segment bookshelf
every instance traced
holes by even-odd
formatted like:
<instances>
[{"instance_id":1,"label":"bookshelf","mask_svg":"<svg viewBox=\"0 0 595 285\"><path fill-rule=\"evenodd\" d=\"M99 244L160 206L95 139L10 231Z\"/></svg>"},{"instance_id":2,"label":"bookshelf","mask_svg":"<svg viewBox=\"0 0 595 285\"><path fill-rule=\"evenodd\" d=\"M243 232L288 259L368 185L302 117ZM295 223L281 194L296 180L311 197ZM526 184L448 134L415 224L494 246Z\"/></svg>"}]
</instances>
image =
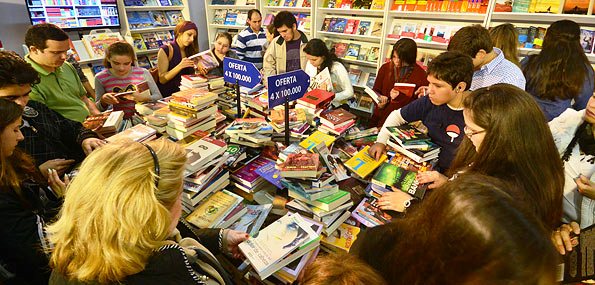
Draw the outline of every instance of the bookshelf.
<instances>
[{"instance_id":1,"label":"bookshelf","mask_svg":"<svg viewBox=\"0 0 595 285\"><path fill-rule=\"evenodd\" d=\"M263 19L267 17L267 15L275 15L281 11L287 11L292 13L296 18L299 30L305 33L308 38L313 38L314 34L314 23L315 11L312 7L316 1L306 0L261 0L261 11L263 15Z\"/></svg>"},{"instance_id":2,"label":"bookshelf","mask_svg":"<svg viewBox=\"0 0 595 285\"><path fill-rule=\"evenodd\" d=\"M214 42L216 34L223 31L228 32L234 37L241 31L246 28L247 12L252 9L258 9L257 2L249 0L205 0L205 9L207 28L207 34L210 46ZM264 13L263 15L263 21L264 19Z\"/></svg>"}]
</instances>

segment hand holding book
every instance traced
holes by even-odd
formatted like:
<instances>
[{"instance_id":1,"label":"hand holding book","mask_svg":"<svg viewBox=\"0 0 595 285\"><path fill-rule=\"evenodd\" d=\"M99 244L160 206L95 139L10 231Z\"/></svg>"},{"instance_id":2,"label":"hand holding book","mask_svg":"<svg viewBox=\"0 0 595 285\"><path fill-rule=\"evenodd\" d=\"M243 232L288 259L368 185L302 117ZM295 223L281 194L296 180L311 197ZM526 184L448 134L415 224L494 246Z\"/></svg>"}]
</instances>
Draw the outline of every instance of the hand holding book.
<instances>
[{"instance_id":1,"label":"hand holding book","mask_svg":"<svg viewBox=\"0 0 595 285\"><path fill-rule=\"evenodd\" d=\"M237 259L241 258L243 256L239 249L238 245L249 238L249 235L245 232L228 229L223 230L222 249L223 252L227 252L231 254L231 256Z\"/></svg>"},{"instance_id":2,"label":"hand holding book","mask_svg":"<svg viewBox=\"0 0 595 285\"><path fill-rule=\"evenodd\" d=\"M551 238L556 248L560 254L564 255L568 252L572 251L573 247L578 246L578 239L575 238L580 234L580 226L574 221L568 224L563 224L557 229L553 232Z\"/></svg>"},{"instance_id":3,"label":"hand holding book","mask_svg":"<svg viewBox=\"0 0 595 285\"><path fill-rule=\"evenodd\" d=\"M413 197L410 195L393 186L393 192L389 191L382 194L382 195L378 200L378 206L383 210L391 210L399 212L404 212L405 210L410 204Z\"/></svg>"}]
</instances>

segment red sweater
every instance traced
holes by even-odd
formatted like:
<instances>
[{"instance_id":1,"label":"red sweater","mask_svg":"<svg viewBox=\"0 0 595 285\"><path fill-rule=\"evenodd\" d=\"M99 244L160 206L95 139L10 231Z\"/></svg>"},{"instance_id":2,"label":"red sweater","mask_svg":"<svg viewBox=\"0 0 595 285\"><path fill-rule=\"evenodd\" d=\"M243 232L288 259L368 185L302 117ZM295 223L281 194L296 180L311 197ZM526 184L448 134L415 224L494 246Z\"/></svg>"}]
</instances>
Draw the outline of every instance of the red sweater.
<instances>
[{"instance_id":1,"label":"red sweater","mask_svg":"<svg viewBox=\"0 0 595 285\"><path fill-rule=\"evenodd\" d=\"M374 114L371 119L370 126L375 126L381 128L389 114L393 111L399 109L418 98L416 96L408 97L401 93L396 99L391 100L385 107L381 109L376 106L374 112ZM374 84L373 90L381 94L390 98L390 92L394 86L395 80L395 69L393 61L389 61L381 66ZM411 83L416 85L415 90L422 86L428 86L427 75L424 69L419 64L415 64L410 76L406 79L401 79L400 83Z\"/></svg>"}]
</instances>

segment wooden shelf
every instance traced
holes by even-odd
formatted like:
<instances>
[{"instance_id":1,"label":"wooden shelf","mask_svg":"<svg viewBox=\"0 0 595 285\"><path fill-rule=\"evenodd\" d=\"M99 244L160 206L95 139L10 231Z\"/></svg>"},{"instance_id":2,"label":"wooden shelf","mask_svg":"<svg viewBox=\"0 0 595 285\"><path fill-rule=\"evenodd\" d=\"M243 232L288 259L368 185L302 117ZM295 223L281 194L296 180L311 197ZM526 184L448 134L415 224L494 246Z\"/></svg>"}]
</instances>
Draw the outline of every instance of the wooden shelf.
<instances>
[{"instance_id":1,"label":"wooden shelf","mask_svg":"<svg viewBox=\"0 0 595 285\"><path fill-rule=\"evenodd\" d=\"M159 11L170 10L179 11L184 9L184 6L124 6L125 10L128 11Z\"/></svg>"},{"instance_id":2,"label":"wooden shelf","mask_svg":"<svg viewBox=\"0 0 595 285\"><path fill-rule=\"evenodd\" d=\"M317 31L317 34L320 35L330 37L334 37L353 40L361 40L369 42L380 43L380 37L359 35L349 34L335 33L331 32Z\"/></svg>"},{"instance_id":3,"label":"wooden shelf","mask_svg":"<svg viewBox=\"0 0 595 285\"><path fill-rule=\"evenodd\" d=\"M454 21L483 22L487 14L473 13L467 13L445 12L434 12L412 11L390 11L389 15L394 18L416 19L429 20Z\"/></svg>"},{"instance_id":4,"label":"wooden shelf","mask_svg":"<svg viewBox=\"0 0 595 285\"><path fill-rule=\"evenodd\" d=\"M378 10L356 9L349 9L329 8L318 8L317 12L318 11L326 14L347 15L352 15L373 16L378 16L382 17L384 14L384 10Z\"/></svg>"},{"instance_id":5,"label":"wooden shelf","mask_svg":"<svg viewBox=\"0 0 595 285\"><path fill-rule=\"evenodd\" d=\"M501 12L493 12L491 19L491 25L494 26L497 24L493 22L530 23L544 23L548 24L556 21L565 19L573 21L580 25L585 26L595 26L595 15L585 15L563 14L532 13L523 13Z\"/></svg>"}]
</instances>

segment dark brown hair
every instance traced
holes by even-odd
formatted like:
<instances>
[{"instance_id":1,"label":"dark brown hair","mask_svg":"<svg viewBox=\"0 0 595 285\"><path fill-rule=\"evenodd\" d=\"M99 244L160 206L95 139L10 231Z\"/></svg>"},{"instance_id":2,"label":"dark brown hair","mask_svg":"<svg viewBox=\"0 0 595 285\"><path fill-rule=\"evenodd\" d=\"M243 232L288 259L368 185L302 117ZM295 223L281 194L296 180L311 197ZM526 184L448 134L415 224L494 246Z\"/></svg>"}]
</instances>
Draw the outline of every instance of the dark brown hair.
<instances>
[{"instance_id":1,"label":"dark brown hair","mask_svg":"<svg viewBox=\"0 0 595 285\"><path fill-rule=\"evenodd\" d=\"M440 54L428 64L428 70L427 74L432 76L439 80L445 81L453 88L462 81L466 83L465 91L470 88L473 75L473 63L471 57L458 52L452 52L448 51Z\"/></svg>"},{"instance_id":2,"label":"dark brown hair","mask_svg":"<svg viewBox=\"0 0 595 285\"><path fill-rule=\"evenodd\" d=\"M3 191L15 191L22 201L27 201L22 196L20 189L21 182L28 178L39 178L40 176L34 163L31 157L16 147L11 156L5 157L3 152L0 151L0 163L1 167L0 172L0 188ZM5 131L8 125L9 125L21 118L23 111L23 107L14 102L0 98L0 133ZM39 182L43 182L44 180L35 179ZM4 142L0 141L1 146Z\"/></svg>"},{"instance_id":3,"label":"dark brown hair","mask_svg":"<svg viewBox=\"0 0 595 285\"><path fill-rule=\"evenodd\" d=\"M135 65L135 60L136 56L133 48L130 44L124 41L119 41L121 42L116 42L110 45L106 50L105 56L103 60L103 63L106 68L112 68L110 61L112 56L129 56L133 65Z\"/></svg>"},{"instance_id":4,"label":"dark brown hair","mask_svg":"<svg viewBox=\"0 0 595 285\"><path fill-rule=\"evenodd\" d=\"M333 254L325 256L320 256L311 264L305 268L303 278L299 284L304 285L379 285L383 285L387 284L379 274L367 264L355 256L346 254Z\"/></svg>"},{"instance_id":5,"label":"dark brown hair","mask_svg":"<svg viewBox=\"0 0 595 285\"><path fill-rule=\"evenodd\" d=\"M402 38L397 41L393 46L391 54L391 57L396 55L399 58L400 62L408 64L410 66L416 65L417 51L417 46L414 40L407 38Z\"/></svg>"},{"instance_id":6,"label":"dark brown hair","mask_svg":"<svg viewBox=\"0 0 595 285\"><path fill-rule=\"evenodd\" d=\"M250 9L247 14L248 16L248 21L251 21L252 16L255 12L256 13L260 16L262 17L261 12L257 9Z\"/></svg>"},{"instance_id":7,"label":"dark brown hair","mask_svg":"<svg viewBox=\"0 0 595 285\"><path fill-rule=\"evenodd\" d=\"M474 58L479 51L484 50L487 54L493 50L493 44L489 34L488 30L480 25L469 25L471 26L466 26L457 31L451 38L448 47L448 51L457 51Z\"/></svg>"},{"instance_id":8,"label":"dark brown hair","mask_svg":"<svg viewBox=\"0 0 595 285\"><path fill-rule=\"evenodd\" d=\"M580 26L571 20L560 20L551 24L545 35L541 52L537 55L529 56L527 64L523 67L523 73L527 80L527 84L526 89L538 98L550 100L567 99L572 99L577 97L584 83L587 70L591 68L588 60L580 44Z\"/></svg>"},{"instance_id":9,"label":"dark brown hair","mask_svg":"<svg viewBox=\"0 0 595 285\"><path fill-rule=\"evenodd\" d=\"M40 82L39 74L37 72L32 66L15 53L11 51L0 51L0 88L3 88L9 85L32 85Z\"/></svg>"},{"instance_id":10,"label":"dark brown hair","mask_svg":"<svg viewBox=\"0 0 595 285\"><path fill-rule=\"evenodd\" d=\"M47 46L47 40L64 41L69 39L68 35L61 29L57 25L45 23L41 24L34 25L29 28L26 33L25 40L25 44L29 47L34 46L40 50L44 50Z\"/></svg>"},{"instance_id":11,"label":"dark brown hair","mask_svg":"<svg viewBox=\"0 0 595 285\"><path fill-rule=\"evenodd\" d=\"M519 88L509 84L502 83L487 87L478 89L474 91L463 100L464 113L469 116L475 124L485 129L485 136L477 152L469 138L464 138L452 163L450 174L463 170L467 172L478 173L499 178L513 182L511 189L513 196L526 204L539 219L548 227L552 229L559 225L562 214L562 202L564 179L564 172L562 163L551 133L541 110L531 95Z\"/></svg>"},{"instance_id":12,"label":"dark brown hair","mask_svg":"<svg viewBox=\"0 0 595 285\"><path fill-rule=\"evenodd\" d=\"M312 39L305 45L304 49L304 53L305 53L311 56L322 57L324 58L323 62L319 68L320 71L325 69L323 68L328 68L331 73L332 69L333 62L338 62L342 64L341 60L337 57L333 49L329 50L326 45L322 40L318 39Z\"/></svg>"},{"instance_id":13,"label":"dark brown hair","mask_svg":"<svg viewBox=\"0 0 595 285\"><path fill-rule=\"evenodd\" d=\"M477 174L466 173L429 194L421 204L404 218L389 224L373 228L356 240L360 245L355 253L379 271L385 279L394 284L416 285L421 284L523 284L527 285L554 284L557 255L546 231L535 217L526 211L506 192L509 185L495 178Z\"/></svg>"},{"instance_id":14,"label":"dark brown hair","mask_svg":"<svg viewBox=\"0 0 595 285\"><path fill-rule=\"evenodd\" d=\"M520 64L518 54L518 33L514 26L510 23L506 23L490 28L489 33L495 47L501 49L503 53L505 58L520 67Z\"/></svg>"},{"instance_id":15,"label":"dark brown hair","mask_svg":"<svg viewBox=\"0 0 595 285\"><path fill-rule=\"evenodd\" d=\"M297 22L295 16L290 12L286 11L282 11L275 15L273 22L274 27L277 29L281 28L282 26L286 26L287 28L292 29L294 24L295 24L297 29Z\"/></svg>"},{"instance_id":16,"label":"dark brown hair","mask_svg":"<svg viewBox=\"0 0 595 285\"><path fill-rule=\"evenodd\" d=\"M198 40L198 30L195 29L196 33L197 33L196 37L191 45L185 48L184 50L186 57L188 57L197 53L198 53L199 49ZM190 23L194 24L190 21L181 21L175 26L174 31L174 36L176 39L181 36L181 35L184 32L180 32L184 26Z\"/></svg>"}]
</instances>

